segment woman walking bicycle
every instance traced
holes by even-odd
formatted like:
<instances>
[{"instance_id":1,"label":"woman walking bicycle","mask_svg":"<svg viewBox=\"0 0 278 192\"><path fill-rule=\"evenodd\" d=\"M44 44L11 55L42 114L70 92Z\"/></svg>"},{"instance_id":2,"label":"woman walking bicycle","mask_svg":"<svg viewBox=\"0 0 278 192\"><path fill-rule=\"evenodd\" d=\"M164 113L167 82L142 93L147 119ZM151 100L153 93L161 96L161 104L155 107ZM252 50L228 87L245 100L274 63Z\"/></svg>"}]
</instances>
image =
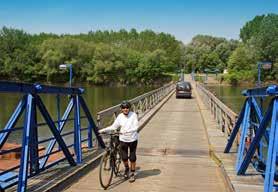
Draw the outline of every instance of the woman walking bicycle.
<instances>
[{"instance_id":1,"label":"woman walking bicycle","mask_svg":"<svg viewBox=\"0 0 278 192\"><path fill-rule=\"evenodd\" d=\"M131 105L128 101L123 101L120 106L121 108L121 112L117 117L114 122L111 126L106 128L99 131L99 133L104 133L110 131L117 130L119 129L120 151L122 160L124 164L125 168L124 176L127 180L129 178L130 183L135 181L135 173L136 161L137 157L136 156L136 152L138 140L138 126L139 128L137 114L134 112L130 111Z\"/></svg>"}]
</instances>

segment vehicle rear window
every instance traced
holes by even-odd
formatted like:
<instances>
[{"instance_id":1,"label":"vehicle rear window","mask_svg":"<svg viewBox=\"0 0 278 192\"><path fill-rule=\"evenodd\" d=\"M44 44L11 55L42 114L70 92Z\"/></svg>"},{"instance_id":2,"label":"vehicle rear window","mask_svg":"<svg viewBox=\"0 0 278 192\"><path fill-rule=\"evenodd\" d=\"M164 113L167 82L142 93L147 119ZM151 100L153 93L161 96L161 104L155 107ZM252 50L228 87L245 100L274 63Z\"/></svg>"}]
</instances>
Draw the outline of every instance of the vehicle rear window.
<instances>
[{"instance_id":1,"label":"vehicle rear window","mask_svg":"<svg viewBox=\"0 0 278 192\"><path fill-rule=\"evenodd\" d=\"M192 89L191 88L191 84L187 82L179 82L177 85L177 87L184 88Z\"/></svg>"}]
</instances>

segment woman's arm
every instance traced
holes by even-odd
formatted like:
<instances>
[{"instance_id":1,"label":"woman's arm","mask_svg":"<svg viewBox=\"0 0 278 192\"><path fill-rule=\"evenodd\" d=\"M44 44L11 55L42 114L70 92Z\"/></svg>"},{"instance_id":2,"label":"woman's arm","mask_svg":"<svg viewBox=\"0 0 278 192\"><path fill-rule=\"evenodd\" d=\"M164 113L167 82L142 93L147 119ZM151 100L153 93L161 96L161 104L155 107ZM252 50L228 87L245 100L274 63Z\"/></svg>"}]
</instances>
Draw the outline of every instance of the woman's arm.
<instances>
[{"instance_id":1,"label":"woman's arm","mask_svg":"<svg viewBox=\"0 0 278 192\"><path fill-rule=\"evenodd\" d=\"M102 133L110 131L117 130L120 126L119 122L118 117L117 117L111 126L108 127L100 130L99 129L99 133Z\"/></svg>"}]
</instances>

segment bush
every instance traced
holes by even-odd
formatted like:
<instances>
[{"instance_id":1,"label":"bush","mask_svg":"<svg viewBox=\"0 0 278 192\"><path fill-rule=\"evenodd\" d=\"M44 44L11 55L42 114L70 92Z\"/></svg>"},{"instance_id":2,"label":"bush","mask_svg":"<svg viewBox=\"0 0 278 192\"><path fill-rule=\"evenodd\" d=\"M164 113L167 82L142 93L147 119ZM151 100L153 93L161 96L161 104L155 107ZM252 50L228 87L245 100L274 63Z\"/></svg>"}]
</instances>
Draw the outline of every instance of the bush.
<instances>
[{"instance_id":1,"label":"bush","mask_svg":"<svg viewBox=\"0 0 278 192\"><path fill-rule=\"evenodd\" d=\"M252 82L253 80L253 71L247 71L243 70L245 71L232 71L225 75L224 76L225 81L227 81L232 85L236 85L244 81L244 82L248 81L246 82Z\"/></svg>"},{"instance_id":2,"label":"bush","mask_svg":"<svg viewBox=\"0 0 278 192\"><path fill-rule=\"evenodd\" d=\"M230 74L226 74L225 76L225 80L229 82L229 83L233 85L237 85L239 80L239 79L236 73L232 73Z\"/></svg>"}]
</instances>

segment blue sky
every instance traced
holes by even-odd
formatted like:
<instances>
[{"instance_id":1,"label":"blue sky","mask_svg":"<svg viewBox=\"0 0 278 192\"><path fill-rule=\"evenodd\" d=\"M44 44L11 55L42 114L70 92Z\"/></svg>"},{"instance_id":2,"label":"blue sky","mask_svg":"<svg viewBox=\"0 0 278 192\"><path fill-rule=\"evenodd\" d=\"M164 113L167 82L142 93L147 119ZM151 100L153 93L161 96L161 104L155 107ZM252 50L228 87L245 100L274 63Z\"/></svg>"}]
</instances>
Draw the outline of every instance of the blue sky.
<instances>
[{"instance_id":1,"label":"blue sky","mask_svg":"<svg viewBox=\"0 0 278 192\"><path fill-rule=\"evenodd\" d=\"M133 27L139 31L147 29L151 29L157 32L164 32L172 34L179 40L188 43L192 37L198 34L204 34L229 38L238 39L240 29L247 21L251 20L257 15L272 13L278 13L278 0L113 0L16 0L1 0L0 7L0 27L4 26L22 29L30 33L50 32L59 34L66 33L76 34L77 33L85 33L91 30L118 30L122 28L129 30Z\"/></svg>"}]
</instances>

